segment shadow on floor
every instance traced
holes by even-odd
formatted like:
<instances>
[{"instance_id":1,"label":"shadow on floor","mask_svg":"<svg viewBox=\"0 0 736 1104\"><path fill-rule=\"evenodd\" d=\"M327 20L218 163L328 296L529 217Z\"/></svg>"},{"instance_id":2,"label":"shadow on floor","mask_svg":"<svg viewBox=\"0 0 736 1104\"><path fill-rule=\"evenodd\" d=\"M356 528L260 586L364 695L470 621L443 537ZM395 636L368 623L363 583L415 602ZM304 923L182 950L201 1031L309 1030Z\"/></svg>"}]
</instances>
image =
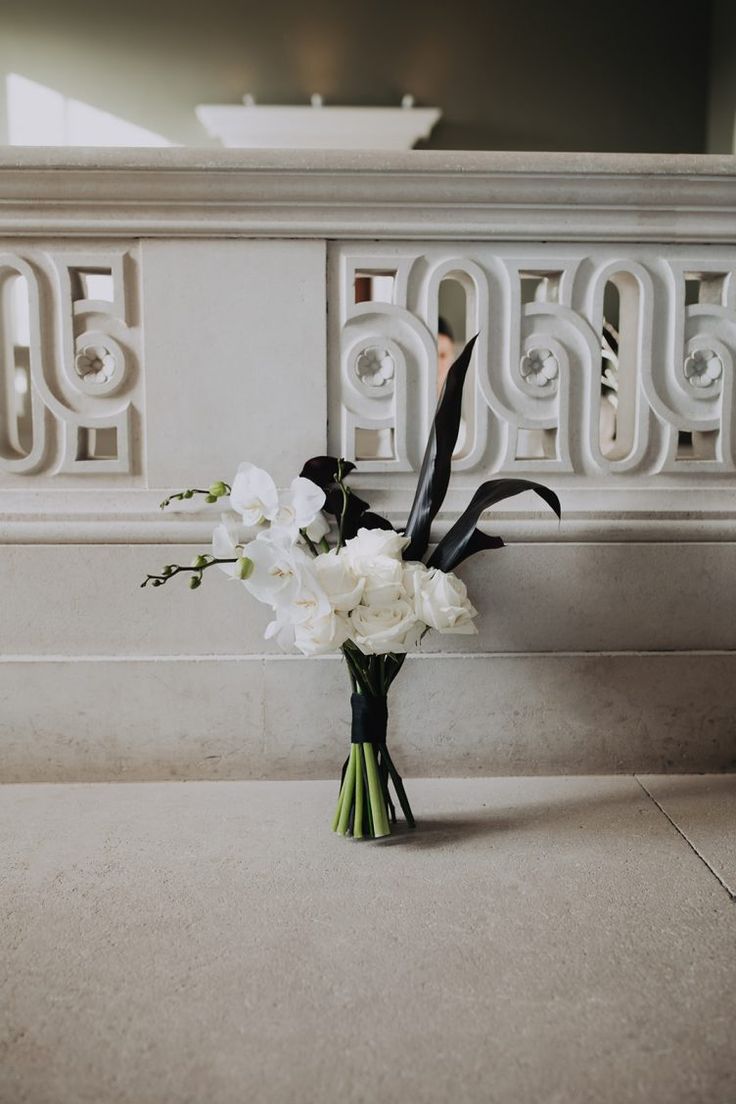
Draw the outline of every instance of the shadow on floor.
<instances>
[{"instance_id":1,"label":"shadow on floor","mask_svg":"<svg viewBox=\"0 0 736 1104\"><path fill-rule=\"evenodd\" d=\"M597 831L620 831L620 819L601 816L604 810L629 805L633 816L656 811L659 816L664 815L650 794L634 776L620 776L629 778L636 783L636 789L624 788L585 795L560 793L558 799L551 799L549 793L530 805L490 804L472 812L444 813L418 818L417 828L412 830L401 820L392 827L392 835L375 842L381 846L405 846L418 849L442 847L504 832L519 832L529 827L568 821L571 827L583 827L583 822L594 822ZM692 783L679 786L676 793L677 798L702 797L704 803L715 794L736 793L736 775L729 774L718 777L710 776L706 785L702 776L694 775ZM724 809L724 831L732 831L732 814Z\"/></svg>"}]
</instances>

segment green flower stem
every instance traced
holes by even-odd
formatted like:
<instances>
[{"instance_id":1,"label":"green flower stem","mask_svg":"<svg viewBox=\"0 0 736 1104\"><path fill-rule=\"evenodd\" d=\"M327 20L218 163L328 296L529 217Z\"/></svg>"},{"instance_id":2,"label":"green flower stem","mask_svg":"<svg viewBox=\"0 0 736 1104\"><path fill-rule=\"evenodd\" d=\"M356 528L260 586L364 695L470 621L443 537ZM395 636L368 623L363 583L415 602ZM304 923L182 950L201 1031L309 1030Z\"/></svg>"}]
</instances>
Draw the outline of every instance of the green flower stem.
<instances>
[{"instance_id":1,"label":"green flower stem","mask_svg":"<svg viewBox=\"0 0 736 1104\"><path fill-rule=\"evenodd\" d=\"M363 780L363 773L360 764L356 763L355 778L355 800L354 817L353 838L363 838L363 809L364 803ZM351 745L357 749L357 753L356 758L362 758L362 752L361 745Z\"/></svg>"},{"instance_id":2,"label":"green flower stem","mask_svg":"<svg viewBox=\"0 0 736 1104\"><path fill-rule=\"evenodd\" d=\"M355 785L356 769L356 744L351 744L350 756L339 802L340 808L336 832L341 835L345 835L348 829Z\"/></svg>"},{"instance_id":3,"label":"green flower stem","mask_svg":"<svg viewBox=\"0 0 736 1104\"><path fill-rule=\"evenodd\" d=\"M338 536L337 547L338 551L343 547L344 541L344 525L348 504L348 498L351 492L349 488L344 482L342 464L342 460L338 460L337 471L335 480L341 491L342 497L342 507L340 515L338 519Z\"/></svg>"},{"instance_id":4,"label":"green flower stem","mask_svg":"<svg viewBox=\"0 0 736 1104\"><path fill-rule=\"evenodd\" d=\"M301 529L300 534L304 540L311 552L315 558L319 553L318 549L316 545L311 539L308 535L306 529Z\"/></svg>"},{"instance_id":5,"label":"green flower stem","mask_svg":"<svg viewBox=\"0 0 736 1104\"><path fill-rule=\"evenodd\" d=\"M155 575L148 574L140 586L145 588L149 583L154 586L161 586L178 574L188 572L194 573L192 578L197 580L197 587L201 582L202 574L204 570L218 564L238 562L236 558L218 558L207 554L199 557L203 562L197 565L191 565L187 566L172 564L166 566L161 574Z\"/></svg>"},{"instance_id":6,"label":"green flower stem","mask_svg":"<svg viewBox=\"0 0 736 1104\"><path fill-rule=\"evenodd\" d=\"M351 683L355 682L354 692L361 693L374 693L365 666L365 659L356 647L348 642L342 648L343 652L351 679Z\"/></svg>"},{"instance_id":7,"label":"green flower stem","mask_svg":"<svg viewBox=\"0 0 736 1104\"><path fill-rule=\"evenodd\" d=\"M391 834L382 790L379 777L373 745L367 743L362 745L367 770L369 790L369 796L374 827L374 834L376 838Z\"/></svg>"},{"instance_id":8,"label":"green flower stem","mask_svg":"<svg viewBox=\"0 0 736 1104\"><path fill-rule=\"evenodd\" d=\"M231 491L231 486L223 481L216 481L208 489L194 488L190 488L180 492L172 494L160 503L160 509L166 509L173 501L179 501L190 500L196 495L200 495L205 497L207 502L211 503L215 502L220 498L229 495Z\"/></svg>"},{"instance_id":9,"label":"green flower stem","mask_svg":"<svg viewBox=\"0 0 736 1104\"><path fill-rule=\"evenodd\" d=\"M366 833L372 839L375 835L375 830L373 817L370 800L370 794L367 770L365 758L362 746L359 745L358 764L362 779L365 800L364 805L366 820Z\"/></svg>"},{"instance_id":10,"label":"green flower stem","mask_svg":"<svg viewBox=\"0 0 736 1104\"><path fill-rule=\"evenodd\" d=\"M336 808L331 827L333 832L337 832L345 791L345 780L343 779L339 794Z\"/></svg>"}]
</instances>

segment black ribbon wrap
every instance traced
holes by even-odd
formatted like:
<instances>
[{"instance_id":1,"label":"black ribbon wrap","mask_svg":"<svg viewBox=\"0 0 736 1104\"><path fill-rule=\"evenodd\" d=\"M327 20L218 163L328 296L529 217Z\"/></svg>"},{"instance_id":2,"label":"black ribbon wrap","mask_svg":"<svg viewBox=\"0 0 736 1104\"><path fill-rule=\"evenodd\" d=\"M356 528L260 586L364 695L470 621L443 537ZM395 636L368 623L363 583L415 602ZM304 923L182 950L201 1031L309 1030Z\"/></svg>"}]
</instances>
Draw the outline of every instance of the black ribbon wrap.
<instances>
[{"instance_id":1,"label":"black ribbon wrap","mask_svg":"<svg viewBox=\"0 0 736 1104\"><path fill-rule=\"evenodd\" d=\"M386 698L366 694L352 693L351 698L352 717L351 738L351 743L366 743L376 745L385 744L387 731L388 714Z\"/></svg>"}]
</instances>

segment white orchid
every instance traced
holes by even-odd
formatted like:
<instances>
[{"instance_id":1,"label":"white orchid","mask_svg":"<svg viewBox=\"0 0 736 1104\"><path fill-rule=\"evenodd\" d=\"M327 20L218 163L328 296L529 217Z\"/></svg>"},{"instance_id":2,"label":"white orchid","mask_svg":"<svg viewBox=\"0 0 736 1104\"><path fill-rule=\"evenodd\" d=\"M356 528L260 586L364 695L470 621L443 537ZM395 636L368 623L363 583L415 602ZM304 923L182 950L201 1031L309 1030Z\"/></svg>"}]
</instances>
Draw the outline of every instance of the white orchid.
<instances>
[{"instance_id":1,"label":"white orchid","mask_svg":"<svg viewBox=\"0 0 736 1104\"><path fill-rule=\"evenodd\" d=\"M266 520L270 521L276 516L279 505L278 491L272 477L264 470L248 462L240 464L232 485L230 495L230 503L233 509L242 516L243 523L250 526L262 524Z\"/></svg>"},{"instance_id":2,"label":"white orchid","mask_svg":"<svg viewBox=\"0 0 736 1104\"><path fill-rule=\"evenodd\" d=\"M230 513L221 515L221 523L213 530L212 543L212 555L219 560L237 560L244 556L244 547L256 538L258 530L253 526L245 526L237 515ZM237 563L224 562L217 565L221 571L230 577L238 577L238 570Z\"/></svg>"},{"instance_id":3,"label":"white orchid","mask_svg":"<svg viewBox=\"0 0 736 1104\"><path fill-rule=\"evenodd\" d=\"M275 527L287 531L294 542L298 539L300 530L307 529L310 539L318 541L329 531L329 525L321 513L325 500L325 492L313 482L303 477L295 477L288 489L279 491L269 473L249 463L243 463L239 467L231 489L230 502L233 509L240 514L245 525L259 525L269 522Z\"/></svg>"},{"instance_id":4,"label":"white orchid","mask_svg":"<svg viewBox=\"0 0 736 1104\"><path fill-rule=\"evenodd\" d=\"M337 639L337 626L328 626L326 621L334 615L328 599L308 565L298 564L293 583L287 588L288 598L280 591L276 591L276 601L272 604L277 617L266 628L265 639L276 637L281 647L297 646L301 651L315 636L314 647L318 640ZM347 637L346 632L334 647L338 649ZM322 650L333 650L326 647Z\"/></svg>"},{"instance_id":5,"label":"white orchid","mask_svg":"<svg viewBox=\"0 0 736 1104\"><path fill-rule=\"evenodd\" d=\"M244 547L243 554L253 565L250 576L243 584L256 599L274 608L282 608L296 601L302 588L304 578L311 575L310 564L311 560L302 547L292 542L287 532L279 529L268 529L259 533L257 538Z\"/></svg>"},{"instance_id":6,"label":"white orchid","mask_svg":"<svg viewBox=\"0 0 736 1104\"><path fill-rule=\"evenodd\" d=\"M304 527L304 531L309 539L315 544L318 544L330 534L331 526L324 513L320 510L317 514L312 522Z\"/></svg>"},{"instance_id":7,"label":"white orchid","mask_svg":"<svg viewBox=\"0 0 736 1104\"><path fill-rule=\"evenodd\" d=\"M292 482L289 489L278 493L278 507L274 516L270 519L273 525L289 531L295 539L300 530L310 528L318 517L325 502L325 492L311 481L302 477L296 477Z\"/></svg>"}]
</instances>

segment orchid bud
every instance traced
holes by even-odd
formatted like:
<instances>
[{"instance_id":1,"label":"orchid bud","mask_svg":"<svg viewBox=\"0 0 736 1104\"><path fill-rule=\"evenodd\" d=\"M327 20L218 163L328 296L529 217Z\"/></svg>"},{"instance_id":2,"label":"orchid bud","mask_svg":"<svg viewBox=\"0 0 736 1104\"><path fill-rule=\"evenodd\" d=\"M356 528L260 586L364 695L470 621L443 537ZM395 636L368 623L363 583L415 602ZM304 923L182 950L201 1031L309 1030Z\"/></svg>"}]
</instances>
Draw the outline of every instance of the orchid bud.
<instances>
[{"instance_id":1,"label":"orchid bud","mask_svg":"<svg viewBox=\"0 0 736 1104\"><path fill-rule=\"evenodd\" d=\"M195 557L192 562L192 567L198 568L202 568L206 566L208 561L205 556L200 554Z\"/></svg>"},{"instance_id":2,"label":"orchid bud","mask_svg":"<svg viewBox=\"0 0 736 1104\"><path fill-rule=\"evenodd\" d=\"M185 499L190 499L194 496L194 491L190 489L186 490L182 493L182 498Z\"/></svg>"},{"instance_id":3,"label":"orchid bud","mask_svg":"<svg viewBox=\"0 0 736 1104\"><path fill-rule=\"evenodd\" d=\"M240 557L236 563L235 572L236 577L242 580L248 579L252 574L254 569L254 565L252 560L246 557Z\"/></svg>"},{"instance_id":4,"label":"orchid bud","mask_svg":"<svg viewBox=\"0 0 736 1104\"><path fill-rule=\"evenodd\" d=\"M213 501L228 494L228 487L221 481L215 481L209 488L209 494L212 498Z\"/></svg>"},{"instance_id":5,"label":"orchid bud","mask_svg":"<svg viewBox=\"0 0 736 1104\"><path fill-rule=\"evenodd\" d=\"M190 579L189 584L190 589L197 589L201 584L202 580L201 576L195 576Z\"/></svg>"},{"instance_id":6,"label":"orchid bud","mask_svg":"<svg viewBox=\"0 0 736 1104\"><path fill-rule=\"evenodd\" d=\"M205 497L205 501L208 503L213 503L217 501L217 497L214 495L210 493L208 493Z\"/></svg>"}]
</instances>

